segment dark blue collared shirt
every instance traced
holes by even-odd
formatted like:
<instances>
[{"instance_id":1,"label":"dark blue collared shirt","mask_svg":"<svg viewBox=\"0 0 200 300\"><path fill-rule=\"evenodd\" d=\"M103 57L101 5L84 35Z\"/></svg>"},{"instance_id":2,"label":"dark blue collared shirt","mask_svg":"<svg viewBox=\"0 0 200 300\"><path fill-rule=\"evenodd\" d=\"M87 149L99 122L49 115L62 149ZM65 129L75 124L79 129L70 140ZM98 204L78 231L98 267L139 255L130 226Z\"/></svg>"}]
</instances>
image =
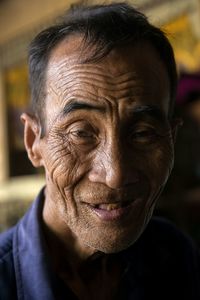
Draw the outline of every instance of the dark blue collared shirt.
<instances>
[{"instance_id":1,"label":"dark blue collared shirt","mask_svg":"<svg viewBox=\"0 0 200 300\"><path fill-rule=\"evenodd\" d=\"M190 239L184 235L171 224L164 220L153 218L142 235L134 245L124 251L116 254L119 262L124 265L124 271L119 288L118 295L118 299L129 300L141 300L152 299L167 300L175 299L200 300L200 260L198 250ZM63 284L54 273L51 267L48 256L42 226L42 213L44 198L43 189L30 209L17 225L8 231L0 235L0 300L68 300L77 299L70 289Z\"/></svg>"}]
</instances>

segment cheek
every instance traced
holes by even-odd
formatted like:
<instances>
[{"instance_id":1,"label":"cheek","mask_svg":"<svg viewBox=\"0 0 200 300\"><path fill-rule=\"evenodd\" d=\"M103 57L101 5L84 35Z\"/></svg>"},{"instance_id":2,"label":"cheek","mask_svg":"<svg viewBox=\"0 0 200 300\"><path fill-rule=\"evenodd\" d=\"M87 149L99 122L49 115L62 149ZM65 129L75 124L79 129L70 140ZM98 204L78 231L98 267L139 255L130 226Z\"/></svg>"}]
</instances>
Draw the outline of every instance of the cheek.
<instances>
[{"instance_id":1,"label":"cheek","mask_svg":"<svg viewBox=\"0 0 200 300\"><path fill-rule=\"evenodd\" d=\"M49 179L53 182L60 188L66 188L70 187L78 181L84 171L86 166L86 162L77 150L69 142L65 140L65 142L62 138L51 136L49 136L48 140L45 147L43 154L45 165L46 175L51 178Z\"/></svg>"},{"instance_id":2,"label":"cheek","mask_svg":"<svg viewBox=\"0 0 200 300\"><path fill-rule=\"evenodd\" d=\"M166 182L170 174L173 167L174 155L173 143L170 141L165 141L159 146L154 150L151 156L151 159L149 159L148 166L151 171L149 172L150 178L150 180L155 182L153 183L156 185L164 185Z\"/></svg>"}]
</instances>

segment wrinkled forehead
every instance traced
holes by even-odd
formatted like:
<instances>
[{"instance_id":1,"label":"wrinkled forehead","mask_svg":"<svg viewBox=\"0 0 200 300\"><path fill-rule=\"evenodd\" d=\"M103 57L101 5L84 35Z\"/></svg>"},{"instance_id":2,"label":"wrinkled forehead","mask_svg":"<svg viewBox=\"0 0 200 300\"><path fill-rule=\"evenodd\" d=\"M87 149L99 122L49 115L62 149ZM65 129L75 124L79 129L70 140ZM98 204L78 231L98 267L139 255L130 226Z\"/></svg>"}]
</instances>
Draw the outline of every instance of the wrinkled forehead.
<instances>
[{"instance_id":1,"label":"wrinkled forehead","mask_svg":"<svg viewBox=\"0 0 200 300\"><path fill-rule=\"evenodd\" d=\"M144 97L146 102L149 96L149 102L154 101L159 105L164 112L168 113L169 99L169 80L166 69L155 49L151 45L146 42L120 47L113 50L105 57L101 61L84 63L84 62L90 55L82 50L82 41L81 37L76 37L62 41L52 52L47 69L46 80L46 86L49 93L53 92L60 98L66 99L74 95L84 93L91 97L98 94L98 99L93 99L96 101L107 96L117 100L132 96L140 95Z\"/></svg>"}]
</instances>

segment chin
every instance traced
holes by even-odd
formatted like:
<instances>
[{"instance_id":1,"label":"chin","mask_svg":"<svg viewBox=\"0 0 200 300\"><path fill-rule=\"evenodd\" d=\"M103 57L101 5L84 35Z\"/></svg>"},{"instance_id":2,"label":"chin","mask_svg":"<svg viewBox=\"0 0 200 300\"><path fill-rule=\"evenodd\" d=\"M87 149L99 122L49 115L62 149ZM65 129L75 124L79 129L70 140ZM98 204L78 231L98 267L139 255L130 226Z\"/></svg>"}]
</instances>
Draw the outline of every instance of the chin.
<instances>
[{"instance_id":1,"label":"chin","mask_svg":"<svg viewBox=\"0 0 200 300\"><path fill-rule=\"evenodd\" d=\"M120 252L128 248L136 242L136 241L140 236L145 228L146 227L142 226L136 230L134 230L127 232L123 230L120 232L110 234L107 232L102 232L97 234L91 235L90 234L90 238L84 237L83 242L87 247L90 247L97 251L99 251L107 254L116 253Z\"/></svg>"},{"instance_id":2,"label":"chin","mask_svg":"<svg viewBox=\"0 0 200 300\"><path fill-rule=\"evenodd\" d=\"M137 239L134 239L130 241L121 242L117 241L113 241L112 245L111 243L107 244L100 245L97 250L106 254L112 254L120 252L128 248L134 244Z\"/></svg>"}]
</instances>

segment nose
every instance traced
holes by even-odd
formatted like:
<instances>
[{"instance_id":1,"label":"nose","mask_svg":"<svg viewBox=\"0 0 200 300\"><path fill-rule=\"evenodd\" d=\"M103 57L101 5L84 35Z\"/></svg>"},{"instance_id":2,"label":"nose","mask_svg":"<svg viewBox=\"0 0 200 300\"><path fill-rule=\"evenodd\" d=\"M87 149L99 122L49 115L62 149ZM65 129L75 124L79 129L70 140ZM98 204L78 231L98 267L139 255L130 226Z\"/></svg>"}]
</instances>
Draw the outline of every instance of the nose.
<instances>
[{"instance_id":1,"label":"nose","mask_svg":"<svg viewBox=\"0 0 200 300\"><path fill-rule=\"evenodd\" d=\"M133 167L133 163L131 160L131 156L128 152L131 150L126 149L118 142L112 141L100 149L96 152L89 174L89 179L91 182L102 183L113 189L121 188L128 185L138 182L139 178L139 174L135 167Z\"/></svg>"}]
</instances>

